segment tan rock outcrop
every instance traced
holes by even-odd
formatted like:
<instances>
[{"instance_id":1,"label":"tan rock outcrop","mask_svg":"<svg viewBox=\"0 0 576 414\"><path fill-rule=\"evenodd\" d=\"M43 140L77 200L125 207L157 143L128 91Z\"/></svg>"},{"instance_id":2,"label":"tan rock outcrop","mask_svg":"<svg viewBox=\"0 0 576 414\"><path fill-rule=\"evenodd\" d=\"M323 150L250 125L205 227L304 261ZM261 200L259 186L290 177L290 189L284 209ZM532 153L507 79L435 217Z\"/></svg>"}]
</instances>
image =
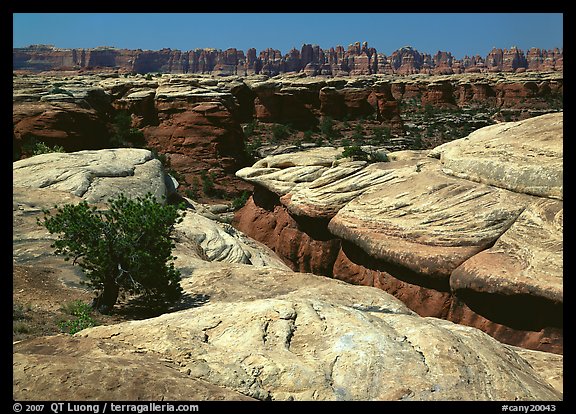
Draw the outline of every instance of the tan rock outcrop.
<instances>
[{"instance_id":1,"label":"tan rock outcrop","mask_svg":"<svg viewBox=\"0 0 576 414\"><path fill-rule=\"evenodd\" d=\"M181 370L192 377L263 400L410 400L555 399L560 396L510 350L479 331L440 320L415 316L396 300L388 304L389 296L378 297L376 289L367 296L348 296L348 292L366 288L343 285L335 281L325 280L321 283L291 291L278 295L265 291L263 300L253 287L250 301L243 298L245 293L235 292L226 301L222 296L212 295L214 303L148 320L87 329L76 335L114 343L128 344L146 354L157 353L181 366ZM248 277L237 264L222 273L226 280ZM266 277L260 270L260 292L270 279L288 280L278 271L271 271ZM213 270L200 276L201 280L214 275L221 280L218 272ZM211 285L226 292L229 282L222 286L212 280Z\"/></svg>"},{"instance_id":2,"label":"tan rock outcrop","mask_svg":"<svg viewBox=\"0 0 576 414\"><path fill-rule=\"evenodd\" d=\"M17 161L13 163L13 185L18 187L49 188L66 191L78 196L91 203L104 202L111 196L121 193L133 197L142 196L150 191L159 201L168 195L169 188L166 187L166 180L162 165L149 150L122 148L90 151L89 150L70 153L51 153L43 154Z\"/></svg>"},{"instance_id":3,"label":"tan rock outcrop","mask_svg":"<svg viewBox=\"0 0 576 414\"><path fill-rule=\"evenodd\" d=\"M512 123L503 123L483 128L472 133L468 137L445 144L441 151L441 160L445 172L451 175L495 186L517 192L559 199L563 199L563 113L559 112Z\"/></svg>"},{"instance_id":4,"label":"tan rock outcrop","mask_svg":"<svg viewBox=\"0 0 576 414\"><path fill-rule=\"evenodd\" d=\"M201 400L244 400L250 398L266 400L559 400L563 397L548 381L557 380L559 359L544 361L535 369L514 350L476 329L433 318L421 318L399 300L380 290L304 273L295 273L279 266L236 264L235 254L219 255L222 246L237 243L209 227L203 219L191 216L191 220L182 224L177 235L176 265L183 273L182 287L188 296L204 298L202 302L184 302L184 309L153 318L85 329L73 337L59 335L14 344L13 393L15 399L52 400L56 397L76 401L97 397L105 392L107 400L146 399ZM66 198L60 191L45 188L26 191L15 186L14 199L16 233L29 250L48 241L26 232L46 205ZM239 246L254 259L254 250ZM33 264L36 256L29 254L27 258ZM226 263L211 262L211 256ZM15 256L22 260L24 251ZM79 359L86 363L71 364ZM262 249L257 255L268 254Z\"/></svg>"},{"instance_id":5,"label":"tan rock outcrop","mask_svg":"<svg viewBox=\"0 0 576 414\"><path fill-rule=\"evenodd\" d=\"M370 164L334 162L313 179L298 177L299 171L279 163L271 174L263 165L254 165L245 179L257 185L253 201L237 214L234 224L278 252L280 233L274 217L296 217L301 225L295 226L309 243L322 240L327 250L306 251L307 261L314 261L317 254L331 259L333 264L324 274L353 283L379 287L399 297L420 314L438 316L480 328L503 341L529 348L561 353L563 322L562 176L562 113L545 115L518 122L503 123L477 130L465 138L442 145L428 152L389 154L390 162ZM290 235L291 242L300 238L297 232ZM253 232L249 223L259 223ZM303 252L297 245L291 250Z\"/></svg>"}]
</instances>

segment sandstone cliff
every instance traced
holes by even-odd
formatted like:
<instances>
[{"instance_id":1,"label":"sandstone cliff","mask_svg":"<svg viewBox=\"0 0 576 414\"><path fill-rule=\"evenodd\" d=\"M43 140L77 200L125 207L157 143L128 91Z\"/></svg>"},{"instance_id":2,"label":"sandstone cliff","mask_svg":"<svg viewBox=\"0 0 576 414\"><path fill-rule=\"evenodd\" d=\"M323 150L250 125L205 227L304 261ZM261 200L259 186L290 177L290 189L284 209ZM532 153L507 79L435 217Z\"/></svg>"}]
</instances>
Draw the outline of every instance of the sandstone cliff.
<instances>
[{"instance_id":1,"label":"sandstone cliff","mask_svg":"<svg viewBox=\"0 0 576 414\"><path fill-rule=\"evenodd\" d=\"M477 56L457 60L448 52L439 51L433 55L422 53L409 46L403 47L386 56L366 44L357 42L346 49L341 46L324 50L316 45L304 44L300 50L294 49L283 55L279 50L269 48L257 54L255 49L248 49L246 53L233 48L224 51L213 49L196 49L189 51L163 49L159 51L118 49L109 47L90 49L61 49L50 46L38 45L13 49L13 69L34 71L106 69L140 73L158 72L165 73L210 73L216 75L245 75L258 74L275 75L290 72L304 72L308 75L352 76L374 74L447 74L471 72L490 72L541 71L563 71L563 49L543 50L534 47L526 53L515 47L508 49L494 49L484 58Z\"/></svg>"}]
</instances>

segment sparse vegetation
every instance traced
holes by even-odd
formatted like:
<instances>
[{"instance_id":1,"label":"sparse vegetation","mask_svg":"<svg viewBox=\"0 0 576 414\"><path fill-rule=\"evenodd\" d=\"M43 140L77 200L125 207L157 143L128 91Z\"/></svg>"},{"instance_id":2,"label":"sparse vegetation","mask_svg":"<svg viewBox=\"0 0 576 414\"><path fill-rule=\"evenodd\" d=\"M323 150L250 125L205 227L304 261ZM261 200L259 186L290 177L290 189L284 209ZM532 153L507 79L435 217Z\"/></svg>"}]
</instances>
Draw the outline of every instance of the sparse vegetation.
<instances>
[{"instance_id":1,"label":"sparse vegetation","mask_svg":"<svg viewBox=\"0 0 576 414\"><path fill-rule=\"evenodd\" d=\"M354 131L352 135L351 139L356 142L361 142L363 141L365 137L364 134L364 130L362 124L358 123L354 128Z\"/></svg>"},{"instance_id":2,"label":"sparse vegetation","mask_svg":"<svg viewBox=\"0 0 576 414\"><path fill-rule=\"evenodd\" d=\"M202 189L205 195L210 196L216 195L215 194L214 174L208 174L204 171L201 172L202 185Z\"/></svg>"},{"instance_id":3,"label":"sparse vegetation","mask_svg":"<svg viewBox=\"0 0 576 414\"><path fill-rule=\"evenodd\" d=\"M93 309L91 306L79 300L76 300L63 305L61 309L64 313L75 317L74 319L63 321L58 324L59 329L63 332L68 333L72 335L84 329L98 325L96 322L91 316Z\"/></svg>"},{"instance_id":4,"label":"sparse vegetation","mask_svg":"<svg viewBox=\"0 0 576 414\"><path fill-rule=\"evenodd\" d=\"M253 136L254 135L257 128L257 124L256 120L253 121L245 125L243 129L244 135L248 138Z\"/></svg>"},{"instance_id":5,"label":"sparse vegetation","mask_svg":"<svg viewBox=\"0 0 576 414\"><path fill-rule=\"evenodd\" d=\"M179 206L159 204L152 194L148 193L144 196L132 200L121 194L115 198L109 199L107 210L100 210L84 201L75 205L69 204L61 207L55 206L58 211L54 215L45 209L43 220L38 219L38 224L47 228L50 233L59 236L52 246L56 254L63 255L65 260L73 259L72 263L77 264L83 269L88 280L85 284L98 293L91 306L103 313L108 313L116 302L121 292L141 296L148 304L162 306L179 298L181 294L180 273L174 268L172 252L174 246L171 236L175 224L181 221L184 213L179 211Z\"/></svg>"},{"instance_id":6,"label":"sparse vegetation","mask_svg":"<svg viewBox=\"0 0 576 414\"><path fill-rule=\"evenodd\" d=\"M32 148L32 155L36 155L48 153L64 153L65 151L63 147L58 145L55 145L51 147L46 144L45 143L40 141L35 143Z\"/></svg>"},{"instance_id":7,"label":"sparse vegetation","mask_svg":"<svg viewBox=\"0 0 576 414\"><path fill-rule=\"evenodd\" d=\"M375 127L372 129L373 139L376 143L384 143L389 141L390 137L390 128L386 127Z\"/></svg>"},{"instance_id":8,"label":"sparse vegetation","mask_svg":"<svg viewBox=\"0 0 576 414\"><path fill-rule=\"evenodd\" d=\"M348 146L344 147L344 149L341 155L341 158L352 158L353 160L360 161L368 161L369 155L368 153L363 150L360 146L354 145L352 146Z\"/></svg>"},{"instance_id":9,"label":"sparse vegetation","mask_svg":"<svg viewBox=\"0 0 576 414\"><path fill-rule=\"evenodd\" d=\"M275 124L271 129L274 141L279 141L283 140L287 138L291 135L291 129L289 126L281 124Z\"/></svg>"},{"instance_id":10,"label":"sparse vegetation","mask_svg":"<svg viewBox=\"0 0 576 414\"><path fill-rule=\"evenodd\" d=\"M245 190L246 191L243 191L241 195L235 198L231 201L231 204L234 210L237 210L243 207L246 203L251 193Z\"/></svg>"},{"instance_id":11,"label":"sparse vegetation","mask_svg":"<svg viewBox=\"0 0 576 414\"><path fill-rule=\"evenodd\" d=\"M109 141L110 145L114 147L125 147L129 146L142 147L145 143L145 138L143 132L138 129L131 126L132 122L130 114L124 111L120 111L115 114L113 118L113 126L114 132Z\"/></svg>"},{"instance_id":12,"label":"sparse vegetation","mask_svg":"<svg viewBox=\"0 0 576 414\"><path fill-rule=\"evenodd\" d=\"M305 142L312 142L313 140L313 132L310 130L306 130L305 132L304 130L302 141Z\"/></svg>"},{"instance_id":13,"label":"sparse vegetation","mask_svg":"<svg viewBox=\"0 0 576 414\"><path fill-rule=\"evenodd\" d=\"M334 128L334 121L331 117L327 116L324 116L321 121L319 127L323 137L330 141L338 136L337 132Z\"/></svg>"}]
</instances>

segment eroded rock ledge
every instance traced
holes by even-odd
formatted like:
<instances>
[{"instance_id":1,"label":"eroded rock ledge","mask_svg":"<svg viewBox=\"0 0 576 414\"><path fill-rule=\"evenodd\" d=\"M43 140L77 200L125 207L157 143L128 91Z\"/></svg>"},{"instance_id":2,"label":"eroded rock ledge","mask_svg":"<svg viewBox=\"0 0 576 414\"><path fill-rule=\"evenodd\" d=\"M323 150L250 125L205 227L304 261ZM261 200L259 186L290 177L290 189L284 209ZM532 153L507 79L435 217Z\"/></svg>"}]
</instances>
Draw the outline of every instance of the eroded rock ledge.
<instances>
[{"instance_id":1,"label":"eroded rock ledge","mask_svg":"<svg viewBox=\"0 0 576 414\"><path fill-rule=\"evenodd\" d=\"M315 272L356 284L375 286L393 294L421 315L439 317L479 328L504 342L528 348L562 353L563 254L562 239L563 196L562 141L562 112L483 128L462 139L445 144L432 150L390 153L391 162L371 164L334 159L330 166L320 154L321 150L284 155L280 163L273 155L237 172L238 176L255 184L254 196L235 218L236 227L272 248L295 270ZM327 149L324 155L330 157L339 150Z\"/></svg>"},{"instance_id":2,"label":"eroded rock ledge","mask_svg":"<svg viewBox=\"0 0 576 414\"><path fill-rule=\"evenodd\" d=\"M266 249L232 229L205 218L200 209L191 207L176 233L176 265L184 277L181 283L188 299L172 312L153 318L85 329L74 336L58 335L15 343L13 349L13 397L17 400L81 400L85 399L132 400L519 400L553 401L562 399L562 356L520 349L499 342L479 330L440 319L420 317L398 299L382 290L366 286L356 286L333 279L289 270ZM14 174L20 186L13 188L13 259L15 264L50 266L61 280L74 277L70 263L53 257L47 247L51 240L49 233L36 224L36 217L56 203L78 202L90 194L74 195L75 187L38 186L40 175L50 175L57 158L33 157L27 162L37 166L34 173L15 164ZM79 159L97 160L100 168L112 168L120 158L128 168L131 160L135 171L140 159L148 159L151 153L121 148L115 152L116 158L106 151L58 155L79 162L70 164L72 177L86 170L86 164ZM160 188L165 179L161 174L135 175L109 177L109 197L127 180L142 178L147 185L133 186L130 197L141 195L150 187ZM43 159L44 168L31 161ZM29 177L29 186L23 187L25 175Z\"/></svg>"}]
</instances>

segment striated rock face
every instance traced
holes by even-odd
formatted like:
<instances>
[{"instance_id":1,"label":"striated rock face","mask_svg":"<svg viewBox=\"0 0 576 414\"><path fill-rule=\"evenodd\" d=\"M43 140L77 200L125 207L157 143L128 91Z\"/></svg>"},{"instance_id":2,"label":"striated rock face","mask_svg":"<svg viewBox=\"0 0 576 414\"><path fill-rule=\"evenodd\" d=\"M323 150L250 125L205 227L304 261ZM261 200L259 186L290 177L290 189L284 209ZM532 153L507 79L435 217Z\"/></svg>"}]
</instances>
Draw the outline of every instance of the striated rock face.
<instances>
[{"instance_id":1,"label":"striated rock face","mask_svg":"<svg viewBox=\"0 0 576 414\"><path fill-rule=\"evenodd\" d=\"M389 148L401 148L418 144L418 140L433 129L450 128L455 123L467 125L456 132L460 137L472 129L493 123L500 119L521 119L556 110L562 105L563 77L561 72L547 73L526 72L518 74L473 74L396 76L372 74L346 78L307 77L303 74L293 74L270 78L264 75L215 77L211 75L179 74L155 76L105 74L79 75L71 72L64 76L20 75L13 78L13 160L33 154L34 143L43 142L49 146L60 145L67 151L108 148L123 145L152 148L166 156L167 167L177 171L182 195L192 190L203 201L216 198L231 200L250 188L246 182L235 177L234 173L249 164L241 123L274 123L289 124L302 131L318 131L322 121L330 117L342 121L369 118L373 131L386 128L390 135ZM140 137L133 141L118 139L119 128L118 117L127 121L124 129ZM205 176L213 180L215 187L211 196L200 190ZM440 119L428 120L432 108L444 113ZM221 64L226 65L235 59L232 49ZM312 59L316 59L316 49L312 49ZM271 129L263 125L262 131ZM288 139L296 139L295 133Z\"/></svg>"},{"instance_id":2,"label":"striated rock face","mask_svg":"<svg viewBox=\"0 0 576 414\"><path fill-rule=\"evenodd\" d=\"M371 257L408 268L414 272L435 279L447 279L455 268L469 258L490 245L515 221L522 211L523 206L519 197L512 193L447 177L440 170L437 165L431 166L425 165L418 174L375 185L342 207L330 222L329 229L333 234L358 246Z\"/></svg>"},{"instance_id":3,"label":"striated rock face","mask_svg":"<svg viewBox=\"0 0 576 414\"><path fill-rule=\"evenodd\" d=\"M73 153L48 153L13 162L13 185L19 187L42 188L49 188L69 192L91 203L105 202L109 197L122 193L130 197L142 196L150 191L159 201L168 195L171 189L167 184L161 163L148 150L123 148L94 151L81 151Z\"/></svg>"},{"instance_id":4,"label":"striated rock face","mask_svg":"<svg viewBox=\"0 0 576 414\"><path fill-rule=\"evenodd\" d=\"M230 228L205 219L199 208L189 209L185 221L179 224L175 237L176 266L184 277L181 283L187 296L204 300L183 302L178 310L158 317L86 329L73 336L59 335L15 343L13 349L13 398L20 399L80 401L102 397L111 400L444 400L561 400L562 394L549 383L561 381L561 357L547 358L540 353L523 353L500 343L479 330L434 318L422 318L397 299L381 290L366 286L355 286L336 280L306 273L294 273L275 261L269 252ZM80 277L70 271L71 264L46 257L47 230L32 225L43 210L58 202L80 200L72 185L65 192L46 186L42 188L22 188L19 181L13 191L15 263L51 264L58 277L78 283ZM95 161L93 152L66 154L76 160L69 169L71 175L83 175L87 167L77 160ZM149 152L141 150L116 150L113 160L129 158L128 154L145 156ZM53 160L43 155L23 160L38 167L43 160L48 171ZM113 167L114 163L101 161L98 168ZM144 183L150 185L150 178L136 174ZM105 199L117 190L110 184ZM75 364L79 357L85 364Z\"/></svg>"},{"instance_id":5,"label":"striated rock face","mask_svg":"<svg viewBox=\"0 0 576 414\"><path fill-rule=\"evenodd\" d=\"M438 148L441 153L441 162L446 173L454 176L503 188L516 192L559 199L563 199L563 161L562 156L563 142L557 138L563 133L563 116L556 114L551 114L512 123L504 123L480 129L460 140L453 141L445 146L446 150Z\"/></svg>"},{"instance_id":6,"label":"striated rock face","mask_svg":"<svg viewBox=\"0 0 576 414\"><path fill-rule=\"evenodd\" d=\"M212 73L216 75L246 75L263 73L272 76L282 73L302 71L310 76L320 75L351 76L375 74L380 73L406 75L421 73L445 74L471 72L514 72L520 70L563 70L563 49L542 50L534 47L526 53L514 46L509 49L493 49L485 58L465 56L462 60L454 59L450 52L437 52L434 56L420 52L409 46L402 47L387 56L368 46L367 42L355 42L346 49L341 46L324 50L317 45L303 44L301 50L292 49L284 55L278 50L269 48L259 52L252 48L245 52L234 49L221 50L211 49L195 49L191 51L164 49L159 51L107 48L85 49L59 49L52 46L33 45L26 48L13 48L13 69L35 71L108 68L128 72L146 73L151 72L176 73Z\"/></svg>"},{"instance_id":7,"label":"striated rock face","mask_svg":"<svg viewBox=\"0 0 576 414\"><path fill-rule=\"evenodd\" d=\"M254 200L238 213L234 223L240 229L273 248L267 241L278 237L275 226L265 227L278 214L283 217L288 214L307 224L299 226L301 232L313 239L316 226L324 229L323 239L332 241L330 255L319 249L318 254L335 259L327 275L353 283L379 287L401 298L413 309L424 315L438 316L480 328L503 341L535 349L562 353L562 256L562 133L563 113L558 113L483 128L462 139L445 144L429 152L390 153L388 163L333 163L331 167L304 166L292 167L285 157L281 163L270 156L265 162L239 171L238 176L257 185ZM267 205L261 202L267 192L274 192L278 201ZM307 160L306 153L293 155L294 160ZM306 260L313 261L317 254L312 250ZM256 232L250 227L253 222L261 223Z\"/></svg>"}]
</instances>

